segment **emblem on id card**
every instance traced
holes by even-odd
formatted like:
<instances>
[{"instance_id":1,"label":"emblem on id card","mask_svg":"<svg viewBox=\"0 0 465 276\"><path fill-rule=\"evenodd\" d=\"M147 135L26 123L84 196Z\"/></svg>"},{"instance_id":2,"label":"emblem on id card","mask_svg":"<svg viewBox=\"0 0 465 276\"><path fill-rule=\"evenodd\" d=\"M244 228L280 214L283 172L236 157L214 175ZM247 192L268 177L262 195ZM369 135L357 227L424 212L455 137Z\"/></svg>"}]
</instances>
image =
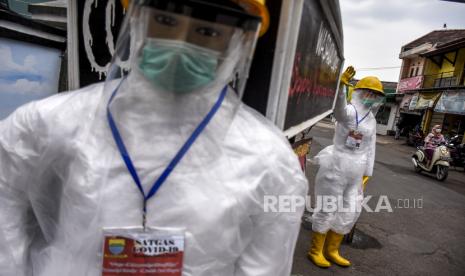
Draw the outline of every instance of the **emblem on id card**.
<instances>
[{"instance_id":1,"label":"emblem on id card","mask_svg":"<svg viewBox=\"0 0 465 276\"><path fill-rule=\"evenodd\" d=\"M104 230L102 276L115 276L119 275L124 276L182 276L184 245L184 234L177 232L161 232L149 228L144 230L140 229L118 229Z\"/></svg>"}]
</instances>

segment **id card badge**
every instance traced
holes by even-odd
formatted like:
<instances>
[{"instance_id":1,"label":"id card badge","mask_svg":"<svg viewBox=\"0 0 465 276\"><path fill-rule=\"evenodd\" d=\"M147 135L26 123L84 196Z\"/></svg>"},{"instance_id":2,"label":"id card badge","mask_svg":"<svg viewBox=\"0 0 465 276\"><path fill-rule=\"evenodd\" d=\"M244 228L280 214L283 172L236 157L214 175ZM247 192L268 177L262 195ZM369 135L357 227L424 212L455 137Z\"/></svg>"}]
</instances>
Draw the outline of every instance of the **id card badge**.
<instances>
[{"instance_id":1,"label":"id card badge","mask_svg":"<svg viewBox=\"0 0 465 276\"><path fill-rule=\"evenodd\" d=\"M183 260L185 236L183 229L176 229L156 228L148 227L144 229L141 227L133 227L129 228L103 228L103 247L102 276L181 276L183 268Z\"/></svg>"},{"instance_id":2,"label":"id card badge","mask_svg":"<svg viewBox=\"0 0 465 276\"><path fill-rule=\"evenodd\" d=\"M346 146L353 149L359 149L363 138L363 134L360 132L356 130L350 130L346 142Z\"/></svg>"}]
</instances>

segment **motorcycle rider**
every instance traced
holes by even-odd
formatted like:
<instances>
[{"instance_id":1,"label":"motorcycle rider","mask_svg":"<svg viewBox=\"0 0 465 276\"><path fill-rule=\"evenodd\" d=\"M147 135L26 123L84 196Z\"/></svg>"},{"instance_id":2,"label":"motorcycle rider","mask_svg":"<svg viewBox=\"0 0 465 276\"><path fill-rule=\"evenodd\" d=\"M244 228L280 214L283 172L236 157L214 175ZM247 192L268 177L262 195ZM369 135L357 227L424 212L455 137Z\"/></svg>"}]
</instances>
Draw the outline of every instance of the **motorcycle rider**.
<instances>
[{"instance_id":1,"label":"motorcycle rider","mask_svg":"<svg viewBox=\"0 0 465 276\"><path fill-rule=\"evenodd\" d=\"M427 161L427 166L429 166L435 150L438 145L445 142L444 136L441 133L441 125L436 125L432 128L431 133L430 133L425 137L424 142L424 149Z\"/></svg>"}]
</instances>

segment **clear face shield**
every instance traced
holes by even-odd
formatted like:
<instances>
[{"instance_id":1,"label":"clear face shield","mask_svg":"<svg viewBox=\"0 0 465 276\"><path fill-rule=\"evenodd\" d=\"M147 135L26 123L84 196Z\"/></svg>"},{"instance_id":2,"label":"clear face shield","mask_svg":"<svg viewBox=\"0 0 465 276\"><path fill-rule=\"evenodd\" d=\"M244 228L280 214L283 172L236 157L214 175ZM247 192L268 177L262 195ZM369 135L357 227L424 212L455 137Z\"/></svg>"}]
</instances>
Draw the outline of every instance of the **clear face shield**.
<instances>
[{"instance_id":1,"label":"clear face shield","mask_svg":"<svg viewBox=\"0 0 465 276\"><path fill-rule=\"evenodd\" d=\"M169 175L167 182L188 183L190 174L194 174L202 178L205 183L215 177L205 164L213 164L224 155L224 142L240 106L240 97L244 87L260 28L260 18L252 16L233 8L227 8L235 5L232 1L222 0L209 2L198 0L155 0L139 1L135 0L129 8L121 28L113 60L108 71L101 98L95 98L99 105L83 141L92 151L92 156L86 158L99 163L91 165L100 167L101 175L96 188L98 202L108 202L112 197L111 193L117 189L115 175L125 176L128 185L135 185L131 179L127 160L132 160L134 171L141 176L141 190L149 192L154 180L158 179L174 160L180 164L176 169L183 172L175 176ZM96 213L103 218L94 221L101 227L114 227L114 222L103 213ZM128 202L123 208L134 210L134 226L141 224L140 208L134 208ZM134 196L137 207L141 207L141 195L135 192ZM153 220L149 212L147 220Z\"/></svg>"},{"instance_id":2,"label":"clear face shield","mask_svg":"<svg viewBox=\"0 0 465 276\"><path fill-rule=\"evenodd\" d=\"M181 95L196 93L204 93L219 84L225 85L229 83L238 95L242 96L257 38L261 19L232 8L235 4L227 0L219 1L227 3L230 7L213 5L204 1L192 0L160 1L153 0L136 2L130 7L121 31L114 60L110 67L107 82L121 78L124 73L139 75L151 84L154 91L163 93Z\"/></svg>"},{"instance_id":3,"label":"clear face shield","mask_svg":"<svg viewBox=\"0 0 465 276\"><path fill-rule=\"evenodd\" d=\"M370 110L376 116L377 112L378 112L385 102L385 96L379 93L374 92L368 89L355 89L352 95L351 103L359 110L366 111Z\"/></svg>"}]
</instances>

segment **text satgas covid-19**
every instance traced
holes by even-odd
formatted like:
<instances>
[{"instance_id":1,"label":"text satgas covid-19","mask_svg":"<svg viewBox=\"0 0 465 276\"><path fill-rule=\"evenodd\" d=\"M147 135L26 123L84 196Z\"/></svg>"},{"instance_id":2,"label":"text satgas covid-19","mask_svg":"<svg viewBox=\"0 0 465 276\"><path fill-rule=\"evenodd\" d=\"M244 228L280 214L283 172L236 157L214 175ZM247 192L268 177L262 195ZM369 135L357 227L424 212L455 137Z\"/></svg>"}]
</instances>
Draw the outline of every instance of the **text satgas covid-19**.
<instances>
[{"instance_id":1,"label":"text satgas covid-19","mask_svg":"<svg viewBox=\"0 0 465 276\"><path fill-rule=\"evenodd\" d=\"M175 240L167 239L148 239L144 240L134 240L134 253L137 254L150 255L154 255L164 253L175 253L180 251L179 247L176 244Z\"/></svg>"}]
</instances>

